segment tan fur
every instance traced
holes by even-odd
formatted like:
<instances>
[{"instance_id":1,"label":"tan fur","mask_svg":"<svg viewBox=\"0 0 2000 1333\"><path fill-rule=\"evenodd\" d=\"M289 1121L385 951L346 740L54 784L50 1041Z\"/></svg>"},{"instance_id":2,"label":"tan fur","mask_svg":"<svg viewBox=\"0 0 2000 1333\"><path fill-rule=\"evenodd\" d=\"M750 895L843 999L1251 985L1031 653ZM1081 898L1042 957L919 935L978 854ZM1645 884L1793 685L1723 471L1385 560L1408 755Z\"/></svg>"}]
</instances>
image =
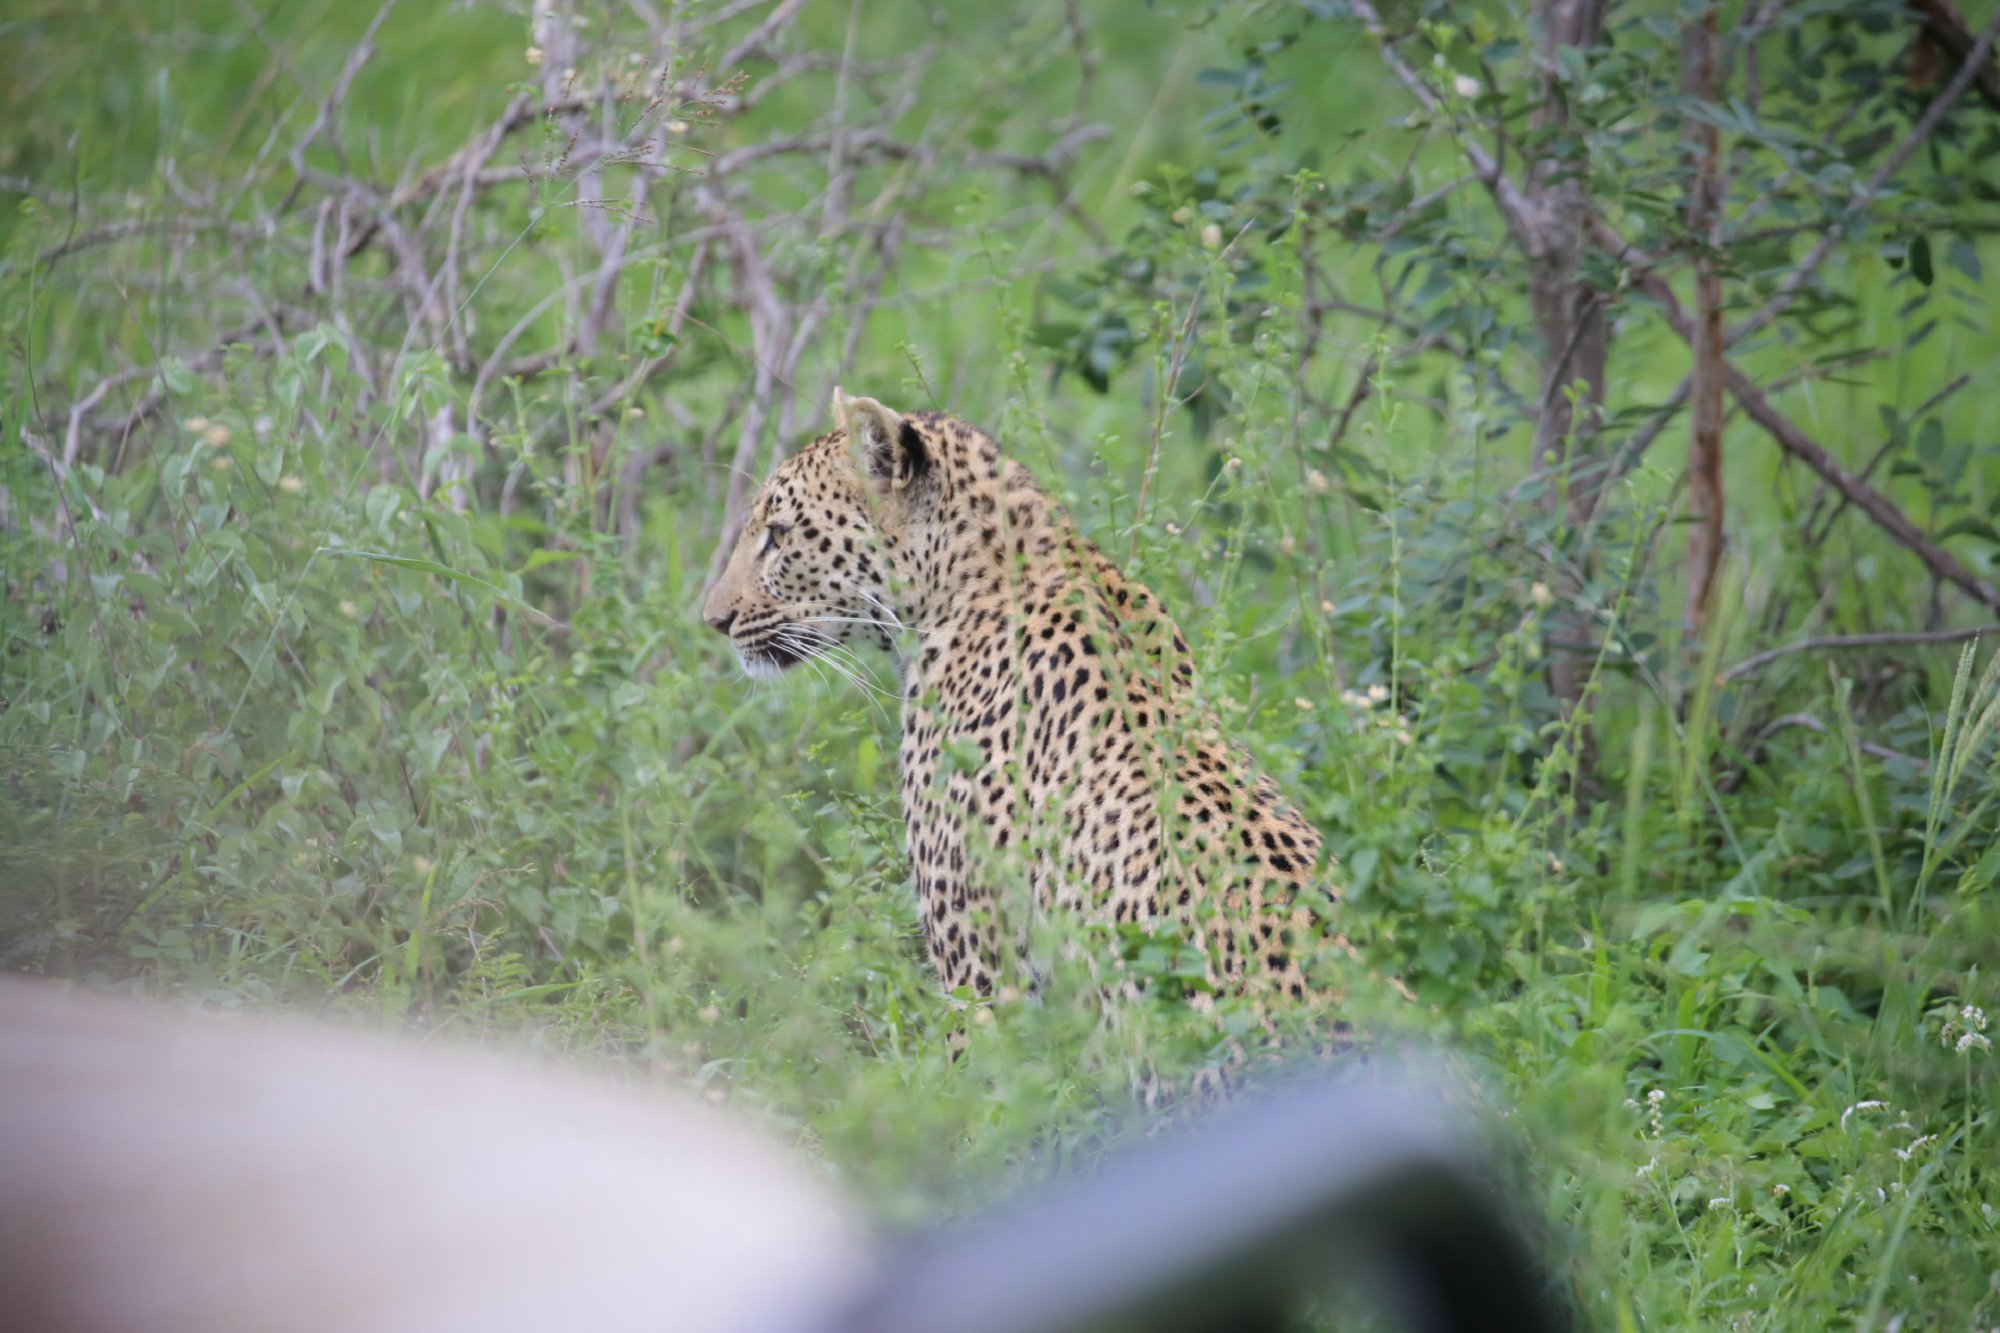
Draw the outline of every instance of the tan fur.
<instances>
[{"instance_id":1,"label":"tan fur","mask_svg":"<svg viewBox=\"0 0 2000 1333\"><path fill-rule=\"evenodd\" d=\"M1317 876L1321 837L1194 707L1190 650L1174 622L1148 588L1125 578L989 435L939 413L900 414L871 399L835 394L837 427L780 465L756 495L723 574L705 599L704 618L730 637L749 674L768 677L806 658L871 642L897 655L904 680L900 792L926 945L943 987L985 997L1034 981L1038 968L1018 966L1036 913L1073 913L1096 925L1135 923L1191 941L1205 958L1208 990L1302 999L1309 994L1298 956L1322 931L1306 903L1335 897ZM1008 858L1026 859L1026 892L1008 891ZM1100 975L1116 961L1091 958Z\"/></svg>"}]
</instances>

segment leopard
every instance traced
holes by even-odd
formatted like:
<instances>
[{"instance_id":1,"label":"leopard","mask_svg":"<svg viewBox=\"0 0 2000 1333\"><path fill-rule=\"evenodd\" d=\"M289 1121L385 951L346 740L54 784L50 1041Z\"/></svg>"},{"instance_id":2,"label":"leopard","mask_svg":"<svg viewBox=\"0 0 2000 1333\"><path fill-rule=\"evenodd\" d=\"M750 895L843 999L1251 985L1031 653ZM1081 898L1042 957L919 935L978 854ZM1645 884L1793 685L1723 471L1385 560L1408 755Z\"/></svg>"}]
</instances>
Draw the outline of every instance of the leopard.
<instances>
[{"instance_id":1,"label":"leopard","mask_svg":"<svg viewBox=\"0 0 2000 1333\"><path fill-rule=\"evenodd\" d=\"M805 662L881 649L900 676L899 798L923 944L942 990L968 1004L1032 992L1049 963L1032 955L1035 924L1055 920L1075 926L1065 947L1120 994L1163 985L1201 1009L1234 995L1258 1005L1325 1000L1306 970L1316 940L1356 953L1332 923L1341 895L1322 859L1323 837L1201 703L1190 643L1153 590L1122 573L1021 463L987 433L941 411L904 411L835 390L832 428L778 463L754 494L700 609L707 626L727 637L746 676L770 680ZM1133 976L1130 937L1174 943L1181 961L1162 978ZM1010 856L1026 874L1003 873Z\"/></svg>"}]
</instances>

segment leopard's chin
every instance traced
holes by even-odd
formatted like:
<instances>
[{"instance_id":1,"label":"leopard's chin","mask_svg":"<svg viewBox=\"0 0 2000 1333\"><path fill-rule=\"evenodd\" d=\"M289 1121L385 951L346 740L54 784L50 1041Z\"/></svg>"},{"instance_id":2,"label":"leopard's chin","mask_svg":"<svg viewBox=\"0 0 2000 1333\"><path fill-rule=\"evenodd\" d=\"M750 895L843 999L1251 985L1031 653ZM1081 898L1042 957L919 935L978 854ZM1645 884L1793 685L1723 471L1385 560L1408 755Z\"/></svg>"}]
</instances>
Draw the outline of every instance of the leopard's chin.
<instances>
[{"instance_id":1,"label":"leopard's chin","mask_svg":"<svg viewBox=\"0 0 2000 1333\"><path fill-rule=\"evenodd\" d=\"M737 644L737 656L745 674L753 680L775 680L793 667L807 660L807 655L788 645L776 642L766 642L753 646Z\"/></svg>"}]
</instances>

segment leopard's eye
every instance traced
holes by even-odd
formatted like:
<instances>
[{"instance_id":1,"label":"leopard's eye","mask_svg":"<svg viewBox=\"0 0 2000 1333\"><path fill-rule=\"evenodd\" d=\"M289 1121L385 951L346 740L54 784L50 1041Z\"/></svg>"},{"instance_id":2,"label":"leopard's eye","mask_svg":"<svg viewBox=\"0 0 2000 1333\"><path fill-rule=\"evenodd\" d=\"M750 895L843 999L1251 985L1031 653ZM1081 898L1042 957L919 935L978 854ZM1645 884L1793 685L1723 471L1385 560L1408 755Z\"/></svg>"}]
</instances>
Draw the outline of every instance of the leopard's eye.
<instances>
[{"instance_id":1,"label":"leopard's eye","mask_svg":"<svg viewBox=\"0 0 2000 1333\"><path fill-rule=\"evenodd\" d=\"M790 525L773 523L767 525L762 552L767 553L777 548L782 542L783 537L790 531Z\"/></svg>"}]
</instances>

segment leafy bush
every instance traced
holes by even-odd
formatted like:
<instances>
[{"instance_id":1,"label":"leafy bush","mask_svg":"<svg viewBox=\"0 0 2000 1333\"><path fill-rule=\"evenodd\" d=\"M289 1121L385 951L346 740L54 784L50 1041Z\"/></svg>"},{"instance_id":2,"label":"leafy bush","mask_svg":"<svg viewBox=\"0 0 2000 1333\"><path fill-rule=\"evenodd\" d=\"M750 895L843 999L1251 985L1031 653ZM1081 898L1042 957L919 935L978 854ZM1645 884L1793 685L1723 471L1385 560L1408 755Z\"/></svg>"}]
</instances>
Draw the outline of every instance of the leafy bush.
<instances>
[{"instance_id":1,"label":"leafy bush","mask_svg":"<svg viewBox=\"0 0 2000 1333\"><path fill-rule=\"evenodd\" d=\"M1340 852L1341 926L1418 1004L1350 997L1361 1028L1450 1044L1531 1141L1530 1187L1560 1227L1576 1299L1606 1326L1993 1321L1996 1228L1990 1036L1999 657L1927 641L1968 619L1929 570L1739 423L1730 427L1731 562L1702 636L1682 624L1677 471L1633 449L1684 362L1609 260L1577 279L1624 302L1605 405L1552 459L1533 450L1540 357L1516 256L1459 178L1454 143L1537 112L1513 90L1549 73L1584 111L1536 143L1588 161L1597 187L1668 251L1682 112L1725 118L1757 172L1835 108L1801 90L1851 86L1863 130L1900 132L1925 103L1893 91L1900 8L1785 7L1759 52L1785 79L1764 110L1683 104L1663 63L1675 20L1619 7L1615 40L1542 58L1511 8L1392 15L1426 78L1483 87L1448 115L1418 115L1347 7L999 16L704 11L655 31L637 7L568 10L529 29L496 13L266 19L201 2L161 12L102 50L81 18L23 19L5 86L85 102L76 157L31 116L0 132L8 399L0 479L0 945L8 967L229 1005L308 1005L465 1039L524 1041L759 1107L895 1219L922 1221L1144 1130L1129 1090L1213 1054L1215 1027L1169 1004L1103 1022L1092 1004L969 1005L935 993L905 886L889 678L744 683L692 612L731 514L768 461L812 432L831 384L989 425L1124 568L1160 591L1194 641L1205 698ZM1980 430L1991 336L1953 286L1991 261L1982 196L1933 165L1901 215L1853 220L1830 284L1746 364L1854 471L1875 477L1930 541L1977 565L1996 474ZM1776 206L1800 231L1746 241L1729 258L1753 298L1782 278L1853 163L1818 158ZM1895 630L1905 638L1774 653L1827 630ZM1584 662L1580 696L1559 687L1556 659ZM1964 111L1941 154L1985 135Z\"/></svg>"}]
</instances>

